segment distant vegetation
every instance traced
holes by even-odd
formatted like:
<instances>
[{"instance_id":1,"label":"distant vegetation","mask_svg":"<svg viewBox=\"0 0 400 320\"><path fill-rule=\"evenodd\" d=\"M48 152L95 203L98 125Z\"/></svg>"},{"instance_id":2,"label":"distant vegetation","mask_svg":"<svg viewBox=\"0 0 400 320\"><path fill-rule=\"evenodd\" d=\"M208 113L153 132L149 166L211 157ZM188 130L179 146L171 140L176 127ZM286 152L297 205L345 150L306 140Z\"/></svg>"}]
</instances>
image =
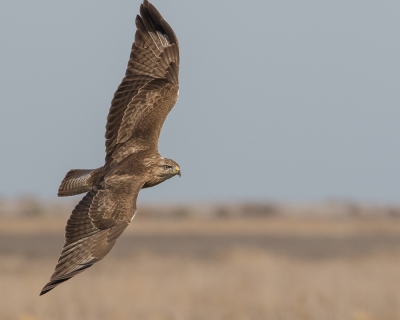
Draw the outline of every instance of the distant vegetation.
<instances>
[{"instance_id":1,"label":"distant vegetation","mask_svg":"<svg viewBox=\"0 0 400 320\"><path fill-rule=\"evenodd\" d=\"M140 204L139 200L138 211L138 215L142 218L178 219L194 217L201 218L260 218L278 216L301 216L334 217L349 217L400 218L400 207L357 203L342 201L329 201L311 204L266 203L256 202L234 203L208 203L178 204L166 204L162 205ZM58 199L54 201L47 201L32 197L26 196L15 199L4 199L0 198L0 216L7 217L33 217L56 216L68 216L79 201L77 198L71 199Z\"/></svg>"},{"instance_id":2,"label":"distant vegetation","mask_svg":"<svg viewBox=\"0 0 400 320\"><path fill-rule=\"evenodd\" d=\"M302 206L278 204L262 204L162 206L141 206L137 217L124 233L106 258L85 272L42 297L37 295L52 273L64 242L65 221L75 200L57 199L63 206L27 199L2 203L3 208L25 216L12 218L0 216L0 320L142 320L334 320L399 320L400 292L400 219L392 218L380 219L368 217L399 217L395 209L336 203Z\"/></svg>"}]
</instances>

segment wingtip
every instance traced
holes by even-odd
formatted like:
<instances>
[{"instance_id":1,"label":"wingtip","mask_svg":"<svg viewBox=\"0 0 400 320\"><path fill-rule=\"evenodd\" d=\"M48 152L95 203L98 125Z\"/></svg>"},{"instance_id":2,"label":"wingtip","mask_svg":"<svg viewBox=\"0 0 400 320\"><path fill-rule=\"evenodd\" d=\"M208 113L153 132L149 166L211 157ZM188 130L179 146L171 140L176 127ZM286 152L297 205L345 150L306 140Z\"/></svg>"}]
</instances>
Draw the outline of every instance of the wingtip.
<instances>
[{"instance_id":1,"label":"wingtip","mask_svg":"<svg viewBox=\"0 0 400 320\"><path fill-rule=\"evenodd\" d=\"M47 293L49 291L46 291L42 290L39 295L40 296L41 296Z\"/></svg>"},{"instance_id":2,"label":"wingtip","mask_svg":"<svg viewBox=\"0 0 400 320\"><path fill-rule=\"evenodd\" d=\"M53 280L49 282L45 285L41 291L39 296L41 296L47 293L52 290L57 286L63 282L71 278L64 278L66 279L54 280Z\"/></svg>"},{"instance_id":3,"label":"wingtip","mask_svg":"<svg viewBox=\"0 0 400 320\"><path fill-rule=\"evenodd\" d=\"M64 275L66 276L56 279L52 280L46 284L43 288L40 293L40 297L53 289L62 283L72 278L75 274L79 273L85 269L88 267L83 268L76 271L79 271L68 275Z\"/></svg>"},{"instance_id":4,"label":"wingtip","mask_svg":"<svg viewBox=\"0 0 400 320\"><path fill-rule=\"evenodd\" d=\"M171 44L175 44L179 45L177 37L171 26L165 21L163 17L156 7L146 0L144 0L140 7L139 11L141 16L136 18L136 24L137 28L143 31L147 31L153 29L160 31L168 36L168 40Z\"/></svg>"},{"instance_id":5,"label":"wingtip","mask_svg":"<svg viewBox=\"0 0 400 320\"><path fill-rule=\"evenodd\" d=\"M47 293L53 289L54 289L54 286L51 287L52 282L50 282L46 284L41 291L39 295L40 296L41 296Z\"/></svg>"}]
</instances>

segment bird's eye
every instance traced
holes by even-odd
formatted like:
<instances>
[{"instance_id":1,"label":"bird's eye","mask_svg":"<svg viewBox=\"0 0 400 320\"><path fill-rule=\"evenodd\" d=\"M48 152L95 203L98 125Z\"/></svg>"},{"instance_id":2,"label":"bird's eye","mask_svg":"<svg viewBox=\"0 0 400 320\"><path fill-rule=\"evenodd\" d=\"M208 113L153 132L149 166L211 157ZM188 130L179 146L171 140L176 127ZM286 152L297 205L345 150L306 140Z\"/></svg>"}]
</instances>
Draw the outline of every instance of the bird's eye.
<instances>
[{"instance_id":1,"label":"bird's eye","mask_svg":"<svg viewBox=\"0 0 400 320\"><path fill-rule=\"evenodd\" d=\"M162 167L166 170L170 169L171 167L167 165L165 165Z\"/></svg>"}]
</instances>

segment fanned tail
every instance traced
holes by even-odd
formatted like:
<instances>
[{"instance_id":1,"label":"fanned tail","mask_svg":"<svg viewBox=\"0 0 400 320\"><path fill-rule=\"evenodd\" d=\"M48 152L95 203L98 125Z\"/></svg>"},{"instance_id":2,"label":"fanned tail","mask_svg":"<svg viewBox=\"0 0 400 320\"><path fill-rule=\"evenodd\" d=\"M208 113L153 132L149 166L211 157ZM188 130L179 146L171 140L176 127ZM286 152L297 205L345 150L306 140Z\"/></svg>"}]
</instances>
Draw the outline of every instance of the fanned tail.
<instances>
[{"instance_id":1,"label":"fanned tail","mask_svg":"<svg viewBox=\"0 0 400 320\"><path fill-rule=\"evenodd\" d=\"M58 197L70 196L79 194L89 192L98 178L98 174L102 168L96 169L73 169L68 172L62 182L59 188L58 193Z\"/></svg>"}]
</instances>

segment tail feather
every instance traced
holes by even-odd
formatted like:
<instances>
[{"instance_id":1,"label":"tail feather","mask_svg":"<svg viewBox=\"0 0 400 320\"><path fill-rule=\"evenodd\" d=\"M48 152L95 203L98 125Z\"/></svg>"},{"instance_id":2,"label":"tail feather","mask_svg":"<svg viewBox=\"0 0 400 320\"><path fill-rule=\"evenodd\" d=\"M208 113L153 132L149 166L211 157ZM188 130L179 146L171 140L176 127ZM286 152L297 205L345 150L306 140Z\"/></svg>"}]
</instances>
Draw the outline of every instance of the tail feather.
<instances>
[{"instance_id":1,"label":"tail feather","mask_svg":"<svg viewBox=\"0 0 400 320\"><path fill-rule=\"evenodd\" d=\"M79 194L87 192L91 190L93 183L93 175L94 169L83 170L79 169L72 169L67 173L60 186L58 192L58 196L62 197L65 196L70 196Z\"/></svg>"}]
</instances>

